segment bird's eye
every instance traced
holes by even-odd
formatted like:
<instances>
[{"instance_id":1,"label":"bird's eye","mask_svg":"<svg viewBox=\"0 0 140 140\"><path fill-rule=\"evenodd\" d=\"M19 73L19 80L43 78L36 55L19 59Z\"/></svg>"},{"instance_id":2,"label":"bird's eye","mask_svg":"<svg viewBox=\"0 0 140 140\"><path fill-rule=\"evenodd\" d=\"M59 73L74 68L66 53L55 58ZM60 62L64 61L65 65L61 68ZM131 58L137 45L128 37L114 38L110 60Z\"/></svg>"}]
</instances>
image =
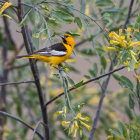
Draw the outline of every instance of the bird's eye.
<instances>
[{"instance_id":1,"label":"bird's eye","mask_svg":"<svg viewBox=\"0 0 140 140\"><path fill-rule=\"evenodd\" d=\"M69 37L70 36L65 36L65 38Z\"/></svg>"}]
</instances>

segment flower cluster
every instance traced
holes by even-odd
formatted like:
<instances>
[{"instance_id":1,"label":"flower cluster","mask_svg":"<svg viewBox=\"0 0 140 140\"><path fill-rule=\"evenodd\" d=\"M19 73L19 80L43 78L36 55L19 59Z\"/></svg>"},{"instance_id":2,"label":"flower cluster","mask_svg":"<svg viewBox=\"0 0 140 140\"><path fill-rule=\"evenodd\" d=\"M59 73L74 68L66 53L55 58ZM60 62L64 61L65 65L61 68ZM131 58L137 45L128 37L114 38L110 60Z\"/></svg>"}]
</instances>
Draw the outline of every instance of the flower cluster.
<instances>
[{"instance_id":1,"label":"flower cluster","mask_svg":"<svg viewBox=\"0 0 140 140\"><path fill-rule=\"evenodd\" d=\"M87 117L82 117L81 113L78 113L77 115L73 120L69 121L62 121L62 126L67 126L69 130L69 135L72 135L73 133L73 137L76 138L78 130L79 130L80 134L80 136L82 136L83 126L86 127L89 131L93 128L84 122L88 122L89 120L90 119L86 116Z\"/></svg>"},{"instance_id":2,"label":"flower cluster","mask_svg":"<svg viewBox=\"0 0 140 140\"><path fill-rule=\"evenodd\" d=\"M131 28L127 28L126 30L126 34L122 33L122 29L119 29L119 34L115 33L116 32L112 32L109 34L110 40L111 38L110 42L110 46L105 46L104 49L107 50L115 50L119 52L118 58L120 58L120 61L125 65L129 67L130 67L130 63L132 68L132 62L134 66L134 68L138 68L139 66L140 61L139 59L140 49L139 51L140 47L140 41L138 41L134 42L133 39L134 41L134 37L137 31L138 32L135 28L133 33L131 33Z\"/></svg>"}]
</instances>

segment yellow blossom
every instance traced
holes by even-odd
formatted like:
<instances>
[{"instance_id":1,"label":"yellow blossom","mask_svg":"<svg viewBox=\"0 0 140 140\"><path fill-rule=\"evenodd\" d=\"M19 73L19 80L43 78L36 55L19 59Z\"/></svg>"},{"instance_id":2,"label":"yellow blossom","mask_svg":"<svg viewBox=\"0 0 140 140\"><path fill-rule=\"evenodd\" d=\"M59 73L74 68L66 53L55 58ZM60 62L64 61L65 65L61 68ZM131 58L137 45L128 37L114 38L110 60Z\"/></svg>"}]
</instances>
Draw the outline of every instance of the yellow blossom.
<instances>
[{"instance_id":1,"label":"yellow blossom","mask_svg":"<svg viewBox=\"0 0 140 140\"><path fill-rule=\"evenodd\" d=\"M130 36L131 28L127 28L127 39L130 40Z\"/></svg>"},{"instance_id":2,"label":"yellow blossom","mask_svg":"<svg viewBox=\"0 0 140 140\"><path fill-rule=\"evenodd\" d=\"M62 121L62 126L64 126L71 123L69 122L71 121Z\"/></svg>"},{"instance_id":3,"label":"yellow blossom","mask_svg":"<svg viewBox=\"0 0 140 140\"><path fill-rule=\"evenodd\" d=\"M138 63L138 62L135 56L137 54L132 51L130 51L132 57L135 62Z\"/></svg>"},{"instance_id":4,"label":"yellow blossom","mask_svg":"<svg viewBox=\"0 0 140 140\"><path fill-rule=\"evenodd\" d=\"M79 126L76 120L75 122L75 129L79 129Z\"/></svg>"},{"instance_id":5,"label":"yellow blossom","mask_svg":"<svg viewBox=\"0 0 140 140\"><path fill-rule=\"evenodd\" d=\"M110 47L106 46L105 45L104 50L118 50L114 47Z\"/></svg>"},{"instance_id":6,"label":"yellow blossom","mask_svg":"<svg viewBox=\"0 0 140 140\"><path fill-rule=\"evenodd\" d=\"M77 132L78 129L75 129L74 136L72 137L76 138Z\"/></svg>"},{"instance_id":7,"label":"yellow blossom","mask_svg":"<svg viewBox=\"0 0 140 140\"><path fill-rule=\"evenodd\" d=\"M119 37L121 35L122 31L122 29L119 29Z\"/></svg>"},{"instance_id":8,"label":"yellow blossom","mask_svg":"<svg viewBox=\"0 0 140 140\"><path fill-rule=\"evenodd\" d=\"M90 131L91 131L92 127L81 121L79 122L84 126Z\"/></svg>"},{"instance_id":9,"label":"yellow blossom","mask_svg":"<svg viewBox=\"0 0 140 140\"><path fill-rule=\"evenodd\" d=\"M140 45L140 41L136 41L138 42L131 42L129 46L131 47L136 45Z\"/></svg>"},{"instance_id":10,"label":"yellow blossom","mask_svg":"<svg viewBox=\"0 0 140 140\"><path fill-rule=\"evenodd\" d=\"M58 111L57 110L56 115L59 115L63 113L65 111Z\"/></svg>"},{"instance_id":11,"label":"yellow blossom","mask_svg":"<svg viewBox=\"0 0 140 140\"><path fill-rule=\"evenodd\" d=\"M108 135L107 140L113 140L113 135L109 136Z\"/></svg>"},{"instance_id":12,"label":"yellow blossom","mask_svg":"<svg viewBox=\"0 0 140 140\"><path fill-rule=\"evenodd\" d=\"M139 31L138 29L134 29L134 30L131 40L132 40L135 35L136 32L140 32Z\"/></svg>"},{"instance_id":13,"label":"yellow blossom","mask_svg":"<svg viewBox=\"0 0 140 140\"><path fill-rule=\"evenodd\" d=\"M137 62L134 67L136 68L134 69L138 69L139 68L139 64Z\"/></svg>"},{"instance_id":14,"label":"yellow blossom","mask_svg":"<svg viewBox=\"0 0 140 140\"><path fill-rule=\"evenodd\" d=\"M0 16L2 14L4 10L5 10L13 4L9 2L6 2L2 7L0 10Z\"/></svg>"},{"instance_id":15,"label":"yellow blossom","mask_svg":"<svg viewBox=\"0 0 140 140\"><path fill-rule=\"evenodd\" d=\"M80 117L80 121L81 120L89 121L89 118L87 117Z\"/></svg>"},{"instance_id":16,"label":"yellow blossom","mask_svg":"<svg viewBox=\"0 0 140 140\"><path fill-rule=\"evenodd\" d=\"M140 76L136 75L133 75L133 77L137 78L140 83Z\"/></svg>"},{"instance_id":17,"label":"yellow blossom","mask_svg":"<svg viewBox=\"0 0 140 140\"><path fill-rule=\"evenodd\" d=\"M86 7L85 11L85 15L89 15L89 4L87 4Z\"/></svg>"},{"instance_id":18,"label":"yellow blossom","mask_svg":"<svg viewBox=\"0 0 140 140\"><path fill-rule=\"evenodd\" d=\"M74 129L74 121L70 129L69 130L69 134L72 134Z\"/></svg>"},{"instance_id":19,"label":"yellow blossom","mask_svg":"<svg viewBox=\"0 0 140 140\"><path fill-rule=\"evenodd\" d=\"M77 119L82 116L81 113L78 113L75 119Z\"/></svg>"},{"instance_id":20,"label":"yellow blossom","mask_svg":"<svg viewBox=\"0 0 140 140\"><path fill-rule=\"evenodd\" d=\"M110 44L119 44L119 42L114 40L110 40Z\"/></svg>"},{"instance_id":21,"label":"yellow blossom","mask_svg":"<svg viewBox=\"0 0 140 140\"><path fill-rule=\"evenodd\" d=\"M80 129L80 137L82 137L82 129Z\"/></svg>"}]
</instances>

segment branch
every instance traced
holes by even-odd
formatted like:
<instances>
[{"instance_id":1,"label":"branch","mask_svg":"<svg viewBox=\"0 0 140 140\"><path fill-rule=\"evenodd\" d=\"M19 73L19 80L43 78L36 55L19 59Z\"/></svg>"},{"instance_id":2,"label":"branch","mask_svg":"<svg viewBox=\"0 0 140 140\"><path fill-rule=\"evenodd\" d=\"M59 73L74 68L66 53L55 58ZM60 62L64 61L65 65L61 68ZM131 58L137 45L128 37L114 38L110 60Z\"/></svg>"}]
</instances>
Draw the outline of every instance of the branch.
<instances>
[{"instance_id":1,"label":"branch","mask_svg":"<svg viewBox=\"0 0 140 140\"><path fill-rule=\"evenodd\" d=\"M134 1L135 0L131 0L129 7L129 8L126 20L125 21L123 28L123 34L125 32L126 26L128 23L131 16L132 9Z\"/></svg>"},{"instance_id":2,"label":"branch","mask_svg":"<svg viewBox=\"0 0 140 140\"><path fill-rule=\"evenodd\" d=\"M26 63L21 65L15 66L7 66L7 70L10 70L19 69L30 65L28 64L30 63Z\"/></svg>"},{"instance_id":3,"label":"branch","mask_svg":"<svg viewBox=\"0 0 140 140\"><path fill-rule=\"evenodd\" d=\"M9 117L23 124L27 127L34 131L34 128L19 118L15 116L5 112L1 111L0 110L0 114L4 115L5 116ZM43 140L43 137L36 129L35 133Z\"/></svg>"},{"instance_id":4,"label":"branch","mask_svg":"<svg viewBox=\"0 0 140 140\"><path fill-rule=\"evenodd\" d=\"M31 59L29 59L30 65L32 72L33 75L35 80L35 84L36 86L39 99L40 103L41 111L42 111L43 123L47 126L48 126L48 121L47 108L44 108L44 98L43 91L41 87L39 76L37 65L34 63L35 61ZM32 43L31 36L30 34L27 26L23 26L21 29L23 38L24 40L25 45L27 53L30 54L34 53L33 52L33 48L34 48ZM23 11L22 6L21 4L22 0L18 0L18 18L20 23L22 21ZM45 134L44 140L49 140L49 127L46 127L44 128L45 132L44 130L44 136Z\"/></svg>"},{"instance_id":5,"label":"branch","mask_svg":"<svg viewBox=\"0 0 140 140\"><path fill-rule=\"evenodd\" d=\"M0 83L0 86L11 85L19 84L30 83L35 83L35 81L33 80L29 80L31 81L24 81L12 82L4 83Z\"/></svg>"},{"instance_id":6,"label":"branch","mask_svg":"<svg viewBox=\"0 0 140 140\"><path fill-rule=\"evenodd\" d=\"M83 83L81 86L85 85L89 83L100 79L106 76L110 75L115 72L119 71L125 68L125 66L121 66L123 67L120 67L105 74L99 76L95 78L90 79L84 82ZM62 96L63 94L64 96L64 92L61 93L50 100L51 101L46 102L44 106L46 106L53 102L54 101L58 98ZM69 91L71 91L78 88L79 87L73 87L68 90Z\"/></svg>"},{"instance_id":7,"label":"branch","mask_svg":"<svg viewBox=\"0 0 140 140\"><path fill-rule=\"evenodd\" d=\"M92 140L94 136L96 128L98 121L102 106L105 95L107 88L110 78L111 75L108 75L108 77L103 84L102 92L100 97L100 101L99 101L98 105L94 119L93 126L92 124L92 129L90 133L89 140ZM109 71L110 73L113 69L113 65L116 60L117 55L116 53L112 61L110 66Z\"/></svg>"},{"instance_id":8,"label":"branch","mask_svg":"<svg viewBox=\"0 0 140 140\"><path fill-rule=\"evenodd\" d=\"M100 99L96 112L94 119L93 126L92 124L92 129L90 133L89 140L92 140L95 134L95 132L98 121L102 106L105 95L107 88L110 78L110 74L104 83L103 86L103 88L102 93L100 97ZM126 25L129 21L131 13L134 0L131 0L130 4L129 9L128 15L123 27L123 33L125 31ZM117 53L116 53L111 63L109 70L109 72L112 71L114 62L115 62L117 57Z\"/></svg>"}]
</instances>

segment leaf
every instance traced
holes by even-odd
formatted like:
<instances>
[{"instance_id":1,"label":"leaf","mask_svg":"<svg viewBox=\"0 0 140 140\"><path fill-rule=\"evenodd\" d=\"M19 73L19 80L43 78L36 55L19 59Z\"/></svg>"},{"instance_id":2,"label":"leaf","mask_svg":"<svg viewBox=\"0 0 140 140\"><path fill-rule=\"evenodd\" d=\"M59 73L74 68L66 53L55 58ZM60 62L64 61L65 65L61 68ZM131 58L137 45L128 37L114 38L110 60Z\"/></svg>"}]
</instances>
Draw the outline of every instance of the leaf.
<instances>
[{"instance_id":1,"label":"leaf","mask_svg":"<svg viewBox=\"0 0 140 140\"><path fill-rule=\"evenodd\" d=\"M133 84L128 78L126 78L128 77L122 76L121 75L119 83L122 87L127 88L129 88L132 92L134 87Z\"/></svg>"},{"instance_id":2,"label":"leaf","mask_svg":"<svg viewBox=\"0 0 140 140\"><path fill-rule=\"evenodd\" d=\"M38 12L35 12L34 14L35 20L34 18L35 25L38 25L39 24L41 20L40 15Z\"/></svg>"},{"instance_id":3,"label":"leaf","mask_svg":"<svg viewBox=\"0 0 140 140\"><path fill-rule=\"evenodd\" d=\"M101 56L100 59L101 66L105 69L106 68L107 64L106 60L104 56Z\"/></svg>"},{"instance_id":4,"label":"leaf","mask_svg":"<svg viewBox=\"0 0 140 140\"><path fill-rule=\"evenodd\" d=\"M131 59L130 64L129 62L129 67L131 71L134 71L135 67L135 63L134 59Z\"/></svg>"},{"instance_id":5,"label":"leaf","mask_svg":"<svg viewBox=\"0 0 140 140\"><path fill-rule=\"evenodd\" d=\"M76 85L75 84L73 80L69 77L67 75L67 79L71 85L72 86Z\"/></svg>"},{"instance_id":6,"label":"leaf","mask_svg":"<svg viewBox=\"0 0 140 140\"><path fill-rule=\"evenodd\" d=\"M85 75L83 76L87 79L91 79L91 77L87 75Z\"/></svg>"},{"instance_id":7,"label":"leaf","mask_svg":"<svg viewBox=\"0 0 140 140\"><path fill-rule=\"evenodd\" d=\"M67 33L73 36L74 37L79 37L81 35L77 33L73 33L68 31L65 33Z\"/></svg>"},{"instance_id":8,"label":"leaf","mask_svg":"<svg viewBox=\"0 0 140 140\"><path fill-rule=\"evenodd\" d=\"M128 137L127 132L127 130L125 126L122 122L118 121L118 128L121 134L123 134L123 135L126 139Z\"/></svg>"},{"instance_id":9,"label":"leaf","mask_svg":"<svg viewBox=\"0 0 140 140\"><path fill-rule=\"evenodd\" d=\"M28 20L29 20L28 16L31 11L30 9L26 14L22 20L19 25L21 27L27 24Z\"/></svg>"},{"instance_id":10,"label":"leaf","mask_svg":"<svg viewBox=\"0 0 140 140\"><path fill-rule=\"evenodd\" d=\"M82 28L82 23L80 18L78 16L77 18L76 16L75 21L80 29Z\"/></svg>"},{"instance_id":11,"label":"leaf","mask_svg":"<svg viewBox=\"0 0 140 140\"><path fill-rule=\"evenodd\" d=\"M125 111L130 120L133 120L133 115L130 109L126 106L125 107Z\"/></svg>"},{"instance_id":12,"label":"leaf","mask_svg":"<svg viewBox=\"0 0 140 140\"><path fill-rule=\"evenodd\" d=\"M83 85L83 80L78 83L74 85L74 88L77 88Z\"/></svg>"},{"instance_id":13,"label":"leaf","mask_svg":"<svg viewBox=\"0 0 140 140\"><path fill-rule=\"evenodd\" d=\"M95 74L96 77L98 73L98 68L97 63L94 63L93 66L93 70Z\"/></svg>"},{"instance_id":14,"label":"leaf","mask_svg":"<svg viewBox=\"0 0 140 140\"><path fill-rule=\"evenodd\" d=\"M129 107L132 109L134 109L135 104L134 97L133 96L129 94Z\"/></svg>"},{"instance_id":15,"label":"leaf","mask_svg":"<svg viewBox=\"0 0 140 140\"><path fill-rule=\"evenodd\" d=\"M96 76L93 70L88 70L88 71L92 77L95 77Z\"/></svg>"},{"instance_id":16,"label":"leaf","mask_svg":"<svg viewBox=\"0 0 140 140\"><path fill-rule=\"evenodd\" d=\"M106 6L113 5L113 2L110 0L97 0L95 4L97 6Z\"/></svg>"},{"instance_id":17,"label":"leaf","mask_svg":"<svg viewBox=\"0 0 140 140\"><path fill-rule=\"evenodd\" d=\"M106 8L100 12L102 13L100 14L107 13L113 13L111 14L116 13L122 13L122 10L118 8Z\"/></svg>"},{"instance_id":18,"label":"leaf","mask_svg":"<svg viewBox=\"0 0 140 140\"><path fill-rule=\"evenodd\" d=\"M122 77L118 74L114 73L112 74L115 79L119 81L120 81L120 77Z\"/></svg>"},{"instance_id":19,"label":"leaf","mask_svg":"<svg viewBox=\"0 0 140 140\"><path fill-rule=\"evenodd\" d=\"M121 134L118 132L114 130L111 130L109 131L117 137L121 138Z\"/></svg>"},{"instance_id":20,"label":"leaf","mask_svg":"<svg viewBox=\"0 0 140 140\"><path fill-rule=\"evenodd\" d=\"M54 76L55 77L59 79L60 79L60 75L58 74L53 74Z\"/></svg>"},{"instance_id":21,"label":"leaf","mask_svg":"<svg viewBox=\"0 0 140 140\"><path fill-rule=\"evenodd\" d=\"M87 55L91 56L96 55L95 51L92 49L82 49L80 52L85 55Z\"/></svg>"},{"instance_id":22,"label":"leaf","mask_svg":"<svg viewBox=\"0 0 140 140\"><path fill-rule=\"evenodd\" d=\"M118 122L118 128L120 133L123 134L122 124L119 120Z\"/></svg>"}]
</instances>

